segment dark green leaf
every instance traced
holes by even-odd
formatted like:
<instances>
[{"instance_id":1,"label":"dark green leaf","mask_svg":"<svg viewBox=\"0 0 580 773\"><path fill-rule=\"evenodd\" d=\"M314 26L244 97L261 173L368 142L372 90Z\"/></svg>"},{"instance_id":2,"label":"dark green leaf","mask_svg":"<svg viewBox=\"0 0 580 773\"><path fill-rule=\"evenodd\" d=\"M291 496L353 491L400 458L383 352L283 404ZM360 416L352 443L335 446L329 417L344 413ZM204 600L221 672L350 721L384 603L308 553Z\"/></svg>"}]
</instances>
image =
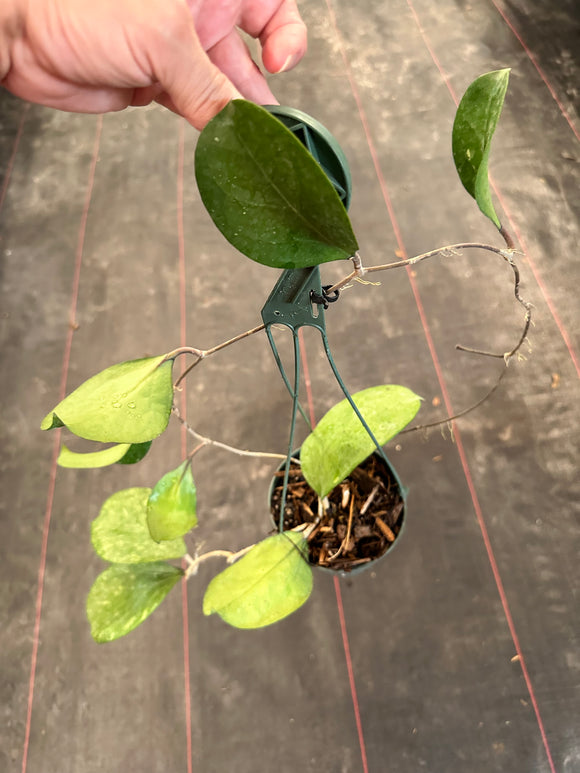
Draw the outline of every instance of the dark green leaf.
<instances>
[{"instance_id":1,"label":"dark green leaf","mask_svg":"<svg viewBox=\"0 0 580 773\"><path fill-rule=\"evenodd\" d=\"M156 485L150 495L147 506L147 521L151 537L158 542L162 540L170 540L185 534L197 525L196 508L196 489L192 474L190 462L186 460L182 465L166 474Z\"/></svg>"},{"instance_id":2,"label":"dark green leaf","mask_svg":"<svg viewBox=\"0 0 580 773\"><path fill-rule=\"evenodd\" d=\"M129 444L146 442L156 437L164 431L169 419L173 397L172 374L172 360L166 360L164 355L121 363L106 369L85 382L63 400L46 416L41 425L41 429L50 429L63 424L77 436L91 440Z\"/></svg>"},{"instance_id":3,"label":"dark green leaf","mask_svg":"<svg viewBox=\"0 0 580 773\"><path fill-rule=\"evenodd\" d=\"M178 581L183 574L182 570L163 562L138 565L114 565L99 575L92 586L87 599L87 613L91 628L91 633L96 642L100 643L112 641L125 635L142 623L157 607Z\"/></svg>"},{"instance_id":4,"label":"dark green leaf","mask_svg":"<svg viewBox=\"0 0 580 773\"><path fill-rule=\"evenodd\" d=\"M103 505L99 515L92 523L91 536L93 546L98 555L104 559L113 563L132 564L149 562L182 557L186 552L186 546L183 539L175 539L159 544L151 538L147 524L147 503L151 492L151 488L129 488L116 493L107 499Z\"/></svg>"},{"instance_id":5,"label":"dark green leaf","mask_svg":"<svg viewBox=\"0 0 580 773\"><path fill-rule=\"evenodd\" d=\"M300 458L304 477L320 497L324 497L375 450L375 445L346 398L328 411L302 445ZM394 385L382 385L363 390L353 395L354 402L381 446L388 442L414 418L420 406L420 398L406 387Z\"/></svg>"},{"instance_id":6,"label":"dark green leaf","mask_svg":"<svg viewBox=\"0 0 580 773\"><path fill-rule=\"evenodd\" d=\"M302 535L292 532L271 536L258 544L242 558L213 579L206 590L203 602L204 615L216 613L227 623L237 628L250 629L264 627L287 617L306 602L312 590L312 571L306 559L308 554L307 542Z\"/></svg>"},{"instance_id":7,"label":"dark green leaf","mask_svg":"<svg viewBox=\"0 0 580 773\"><path fill-rule=\"evenodd\" d=\"M53 413L46 416L43 420L41 427L42 430L48 430L65 426L63 422L59 418L56 414Z\"/></svg>"},{"instance_id":8,"label":"dark green leaf","mask_svg":"<svg viewBox=\"0 0 580 773\"><path fill-rule=\"evenodd\" d=\"M485 74L476 79L467 89L458 107L453 127L452 146L455 165L461 181L466 189L476 201L480 209L500 229L501 225L492 202L488 174L488 163L492 138L502 110L509 79L509 69L503 69Z\"/></svg>"},{"instance_id":9,"label":"dark green leaf","mask_svg":"<svg viewBox=\"0 0 580 773\"><path fill-rule=\"evenodd\" d=\"M152 441L147 441L145 442L136 444L132 444L126 453L118 462L120 464L135 464L142 460L146 455L151 447Z\"/></svg>"},{"instance_id":10,"label":"dark green leaf","mask_svg":"<svg viewBox=\"0 0 580 773\"><path fill-rule=\"evenodd\" d=\"M203 202L220 231L242 253L259 263L278 268L299 268L350 257L358 248L347 213L332 184L319 165L296 137L279 121L264 109L250 102L235 100L227 105L203 130L198 140L195 159L197 182Z\"/></svg>"}]
</instances>

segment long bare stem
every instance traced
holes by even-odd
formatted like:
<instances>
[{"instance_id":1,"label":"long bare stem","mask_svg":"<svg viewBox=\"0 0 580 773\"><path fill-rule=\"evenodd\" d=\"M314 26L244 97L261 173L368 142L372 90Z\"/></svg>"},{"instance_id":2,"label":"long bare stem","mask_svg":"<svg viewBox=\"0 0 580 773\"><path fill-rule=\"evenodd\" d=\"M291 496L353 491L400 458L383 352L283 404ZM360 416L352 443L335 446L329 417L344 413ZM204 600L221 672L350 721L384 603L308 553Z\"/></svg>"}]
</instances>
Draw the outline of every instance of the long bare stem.
<instances>
[{"instance_id":1,"label":"long bare stem","mask_svg":"<svg viewBox=\"0 0 580 773\"><path fill-rule=\"evenodd\" d=\"M431 423L413 426L402 431L401 434L423 429L428 429L446 424L466 415L480 406L497 390L506 372L509 361L519 350L526 339L531 323L531 314L532 304L522 298L519 291L520 285L520 272L513 258L516 250L514 240L506 229L502 227L500 233L506 243L507 249L483 243L460 243L441 247L411 258L377 266L363 267L358 253L353 257L354 271L327 291L329 294L340 289L353 279L360 278L363 274L410 266L437 255L446 256L456 254L458 250L477 249L488 251L498 255L510 265L514 275L514 295L516 299L525 309L525 318L523 330L517 343L509 352L501 353L488 352L460 345L455 345L458 350L480 355L503 359L506 367L502 371L496 381L486 394L474 404L452 416Z\"/></svg>"},{"instance_id":2,"label":"long bare stem","mask_svg":"<svg viewBox=\"0 0 580 773\"><path fill-rule=\"evenodd\" d=\"M241 340L265 329L265 324L263 323L230 339L209 349L204 351L204 356L208 356L229 346Z\"/></svg>"},{"instance_id":3,"label":"long bare stem","mask_svg":"<svg viewBox=\"0 0 580 773\"><path fill-rule=\"evenodd\" d=\"M177 388L190 372L200 361L213 354L233 344L258 332L264 329L265 325L261 324L219 344L206 350L202 350L191 347L182 347L167 355L168 359L179 354L188 353L197 357L184 371L175 382L174 387Z\"/></svg>"},{"instance_id":4,"label":"long bare stem","mask_svg":"<svg viewBox=\"0 0 580 773\"><path fill-rule=\"evenodd\" d=\"M473 243L461 243L444 246L416 256L402 260L377 266L363 267L359 259L359 263L352 272L334 285L326 292L329 294L341 289L354 278L361 277L365 274L392 269L411 266L422 261L439 255L444 256L448 256L459 250L472 249L479 249L489 251L499 255L505 259L508 259L508 250L483 243ZM509 253L513 252L513 248L509 248Z\"/></svg>"},{"instance_id":5,"label":"long bare stem","mask_svg":"<svg viewBox=\"0 0 580 773\"><path fill-rule=\"evenodd\" d=\"M184 346L168 352L165 356L165 360L173 359L178 356L182 354L191 354L199 357L204 353L200 350L194 347Z\"/></svg>"},{"instance_id":6,"label":"long bare stem","mask_svg":"<svg viewBox=\"0 0 580 773\"><path fill-rule=\"evenodd\" d=\"M484 396L471 406L453 415L437 421L426 424L418 425L403 430L401 434L423 429L428 429L450 423L459 418L464 416L479 407L492 396L499 387L506 373L509 361L518 351L526 339L531 322L531 304L523 299L519 293L520 281L519 270L512 257L515 250L515 244L509 232L502 226L500 232L507 246L507 251L492 248L488 245L488 249L501 255L510 265L514 274L514 293L516 300L526 309L524 328L517 344L511 351L500 355L457 345L455 348L475 354L503 358L505 366L496 381Z\"/></svg>"},{"instance_id":7,"label":"long bare stem","mask_svg":"<svg viewBox=\"0 0 580 773\"><path fill-rule=\"evenodd\" d=\"M462 417L473 411L479 407L491 397L497 390L507 372L507 368L503 368L500 373L496 381L491 388L487 391L485 395L472 405L458 412L451 416L448 416L441 420L419 425L415 425L411 427L402 430L399 434L404 434L420 430L425 430L451 423L457 419Z\"/></svg>"},{"instance_id":8,"label":"long bare stem","mask_svg":"<svg viewBox=\"0 0 580 773\"><path fill-rule=\"evenodd\" d=\"M236 552L220 549L213 550L193 558L188 554L185 556L188 566L185 572L185 577L187 580L191 576L197 574L198 566L204 561L210 558L219 557L226 558L228 564L232 564L252 549L256 545L252 544L252 545L247 546Z\"/></svg>"},{"instance_id":9,"label":"long bare stem","mask_svg":"<svg viewBox=\"0 0 580 773\"><path fill-rule=\"evenodd\" d=\"M196 450L203 446L212 446L226 450L240 456L266 458L284 460L288 457L284 454L251 451L239 449L221 442L213 440L195 431L182 416L176 405L172 406L172 412L193 438L200 443Z\"/></svg>"},{"instance_id":10,"label":"long bare stem","mask_svg":"<svg viewBox=\"0 0 580 773\"><path fill-rule=\"evenodd\" d=\"M477 249L488 251L498 255L509 264L514 274L514 293L516 300L526 309L524 328L516 345L508 352L499 353L476 349L457 344L456 349L470 353L492 357L507 361L518 352L525 340L531 324L531 310L532 306L519 295L520 279L519 270L512 257L515 251L513 240L508 232L502 228L501 233L507 245L507 249L483 243L459 243L438 248L411 258L377 266L363 267L358 253L352 258L355 268L353 272L330 288L327 292L329 294L344 287L351 279L361 277L365 274L397 268L408 267L430 258L438 256L447 256L455 254L460 250Z\"/></svg>"},{"instance_id":11,"label":"long bare stem","mask_svg":"<svg viewBox=\"0 0 580 773\"><path fill-rule=\"evenodd\" d=\"M199 556L194 559L189 555L185 556L188 566L185 572L185 577L187 580L191 576L196 574L200 564L207 559L215 557L223 557L229 559L235 554L231 551L223 550L213 550Z\"/></svg>"},{"instance_id":12,"label":"long bare stem","mask_svg":"<svg viewBox=\"0 0 580 773\"><path fill-rule=\"evenodd\" d=\"M531 314L532 304L524 300L521 296L519 291L520 285L520 275L519 270L513 258L513 252L511 249L506 253L500 253L508 263L512 269L514 276L514 295L516 299L525 309L525 318L524 327L519 340L511 351L503 353L495 353L471 348L460 345L456 345L456 349L475 354L503 359L507 363L511 357L515 355L521 347L526 339L531 323ZM504 237L507 243L513 243L508 233L504 231Z\"/></svg>"},{"instance_id":13,"label":"long bare stem","mask_svg":"<svg viewBox=\"0 0 580 773\"><path fill-rule=\"evenodd\" d=\"M500 233L504 240L509 250L515 250L515 244L513 239L510 233L506 230L504 226L501 226Z\"/></svg>"}]
</instances>

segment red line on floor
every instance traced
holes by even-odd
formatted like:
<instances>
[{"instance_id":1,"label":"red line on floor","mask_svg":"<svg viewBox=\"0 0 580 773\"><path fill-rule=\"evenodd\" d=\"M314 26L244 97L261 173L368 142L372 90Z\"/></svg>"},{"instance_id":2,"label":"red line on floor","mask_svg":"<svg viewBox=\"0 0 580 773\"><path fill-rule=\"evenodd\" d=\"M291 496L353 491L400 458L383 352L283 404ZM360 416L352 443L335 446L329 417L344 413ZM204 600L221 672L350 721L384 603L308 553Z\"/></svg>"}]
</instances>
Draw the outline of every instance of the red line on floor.
<instances>
[{"instance_id":1,"label":"red line on floor","mask_svg":"<svg viewBox=\"0 0 580 773\"><path fill-rule=\"evenodd\" d=\"M352 702L360 749L363 773L368 773L367 757L356 687L345 616L339 579L335 576L334 585L341 632ZM316 424L312 390L305 345L302 329L299 329L300 356L303 370L309 415L313 428Z\"/></svg>"},{"instance_id":2,"label":"red line on floor","mask_svg":"<svg viewBox=\"0 0 580 773\"><path fill-rule=\"evenodd\" d=\"M185 346L187 337L185 248L183 202L184 175L185 135L185 120L179 120L177 174L177 225L178 247L179 285L180 317L180 346ZM181 583L183 638L185 714L186 734L187 773L192 773L192 746L191 713L190 660L187 582L185 576ZM181 384L180 403L180 413L185 421L187 416L186 383L185 379ZM181 424L181 455L184 460L187 455L187 431L185 426ZM185 370L186 364L182 356L181 373ZM185 569L185 561L181 566Z\"/></svg>"},{"instance_id":3,"label":"red line on floor","mask_svg":"<svg viewBox=\"0 0 580 773\"><path fill-rule=\"evenodd\" d=\"M365 743L354 675L354 671L350 651L348 635L339 579L335 575L334 580L334 584L343 644L354 712L360 747L361 759L363 769L363 773L368 773L368 767Z\"/></svg>"},{"instance_id":4,"label":"red line on floor","mask_svg":"<svg viewBox=\"0 0 580 773\"><path fill-rule=\"evenodd\" d=\"M43 525L40 559L39 563L31 661L25 734L22 763L22 773L26 772L30 735L38 650L48 542L57 472L57 461L59 450L61 432L59 428L55 434L50 472L46 506ZM103 122L102 115L97 118L96 131L84 205L81 217L75 257L75 266L69 310L68 325L62 364L58 401L64 399L65 395L75 326L74 324L78 300L85 234L94 183Z\"/></svg>"},{"instance_id":5,"label":"red line on floor","mask_svg":"<svg viewBox=\"0 0 580 773\"><path fill-rule=\"evenodd\" d=\"M183 626L183 646L184 668L185 704L186 739L187 769L188 773L192 773L192 743L191 720L191 699L190 676L190 667L189 654L190 650L189 637L187 582L184 576L181 585L182 614ZM185 562L182 562L182 569L186 568Z\"/></svg>"},{"instance_id":6,"label":"red line on floor","mask_svg":"<svg viewBox=\"0 0 580 773\"><path fill-rule=\"evenodd\" d=\"M521 36L513 23L502 8L495 0L490 0L522 47L524 51L537 71L540 77L544 83L561 112L564 118L569 125L577 139L580 140L580 133L556 92L536 59L534 55Z\"/></svg>"},{"instance_id":7,"label":"red line on floor","mask_svg":"<svg viewBox=\"0 0 580 773\"><path fill-rule=\"evenodd\" d=\"M10 181L15 159L18 149L24 126L25 120L30 108L30 103L25 103L23 109L16 135L14 140L13 147L7 166L1 190L0 191L0 212L1 212Z\"/></svg>"},{"instance_id":8,"label":"red line on floor","mask_svg":"<svg viewBox=\"0 0 580 773\"><path fill-rule=\"evenodd\" d=\"M546 754L552 773L556 773L543 722L532 684L519 641L503 584L472 478L461 436L455 422L453 422L455 440L461 464L472 500L488 558L509 629L519 660L524 678L530 697ZM398 245L400 253L406 258L407 253L380 165L362 102L350 65L339 28L329 0L325 0L331 14L331 18L339 44L349 82L358 108L373 162ZM407 266L407 272L424 332L448 415L453 415L453 409L441 366L436 351L418 288L410 269ZM430 52L437 67L453 96L453 91L443 70L431 48L410 0L406 0L415 18L421 34Z\"/></svg>"},{"instance_id":9,"label":"red line on floor","mask_svg":"<svg viewBox=\"0 0 580 773\"><path fill-rule=\"evenodd\" d=\"M508 626L519 661L524 679L531 701L547 758L552 773L556 773L555 767L535 693L521 647L499 570L484 520L482 511L476 493L466 455L459 432L455 426L454 433L459 455L473 503L488 557ZM451 406L447 410L452 413Z\"/></svg>"},{"instance_id":10,"label":"red line on floor","mask_svg":"<svg viewBox=\"0 0 580 773\"><path fill-rule=\"evenodd\" d=\"M454 91L449 78L434 51L424 30L414 7L411 2L407 1L408 6L420 34L427 49L442 78L451 94L452 98L457 106L459 101Z\"/></svg>"}]
</instances>

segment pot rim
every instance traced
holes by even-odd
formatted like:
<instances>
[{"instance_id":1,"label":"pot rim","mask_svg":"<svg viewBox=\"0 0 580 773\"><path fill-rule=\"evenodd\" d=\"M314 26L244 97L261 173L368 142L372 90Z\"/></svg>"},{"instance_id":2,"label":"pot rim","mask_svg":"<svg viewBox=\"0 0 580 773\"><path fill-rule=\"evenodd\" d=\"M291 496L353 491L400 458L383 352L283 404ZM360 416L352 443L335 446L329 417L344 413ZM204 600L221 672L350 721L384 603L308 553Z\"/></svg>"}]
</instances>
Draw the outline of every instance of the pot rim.
<instances>
[{"instance_id":1,"label":"pot rim","mask_svg":"<svg viewBox=\"0 0 580 773\"><path fill-rule=\"evenodd\" d=\"M365 571L374 566L392 552L399 542L404 530L407 518L407 500L408 490L402 483L395 468L392 464L389 458L385 456L389 470L397 486L403 502L403 509L400 517L401 521L400 529L393 543L379 556L363 564L356 566L349 570L341 569L334 569L330 567L322 566L309 562L309 565L313 568L332 575L346 577ZM272 522L278 532L278 524L272 514L272 507L271 502L275 486L276 479L273 475L268 491L268 505ZM300 453L301 447L291 453L293 458L300 458ZM287 460L284 460L275 470L281 470L285 467ZM374 455L385 461L375 448Z\"/></svg>"}]
</instances>

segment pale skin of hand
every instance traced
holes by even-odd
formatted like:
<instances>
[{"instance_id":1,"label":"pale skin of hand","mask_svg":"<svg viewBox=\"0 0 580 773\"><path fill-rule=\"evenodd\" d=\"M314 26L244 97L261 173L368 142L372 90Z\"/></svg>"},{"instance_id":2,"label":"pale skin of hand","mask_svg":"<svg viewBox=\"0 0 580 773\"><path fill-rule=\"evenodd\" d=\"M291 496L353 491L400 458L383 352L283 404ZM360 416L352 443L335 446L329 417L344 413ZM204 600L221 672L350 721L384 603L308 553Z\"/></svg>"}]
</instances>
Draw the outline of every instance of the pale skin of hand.
<instances>
[{"instance_id":1,"label":"pale skin of hand","mask_svg":"<svg viewBox=\"0 0 580 773\"><path fill-rule=\"evenodd\" d=\"M306 51L306 30L293 0L0 0L0 83L12 93L29 101L68 111L98 113L121 110L130 105L144 105L156 100L184 117L199 130L231 99L243 97L262 104L275 103L275 98L239 34L239 28L260 41L264 68L273 73L291 69Z\"/></svg>"}]
</instances>

